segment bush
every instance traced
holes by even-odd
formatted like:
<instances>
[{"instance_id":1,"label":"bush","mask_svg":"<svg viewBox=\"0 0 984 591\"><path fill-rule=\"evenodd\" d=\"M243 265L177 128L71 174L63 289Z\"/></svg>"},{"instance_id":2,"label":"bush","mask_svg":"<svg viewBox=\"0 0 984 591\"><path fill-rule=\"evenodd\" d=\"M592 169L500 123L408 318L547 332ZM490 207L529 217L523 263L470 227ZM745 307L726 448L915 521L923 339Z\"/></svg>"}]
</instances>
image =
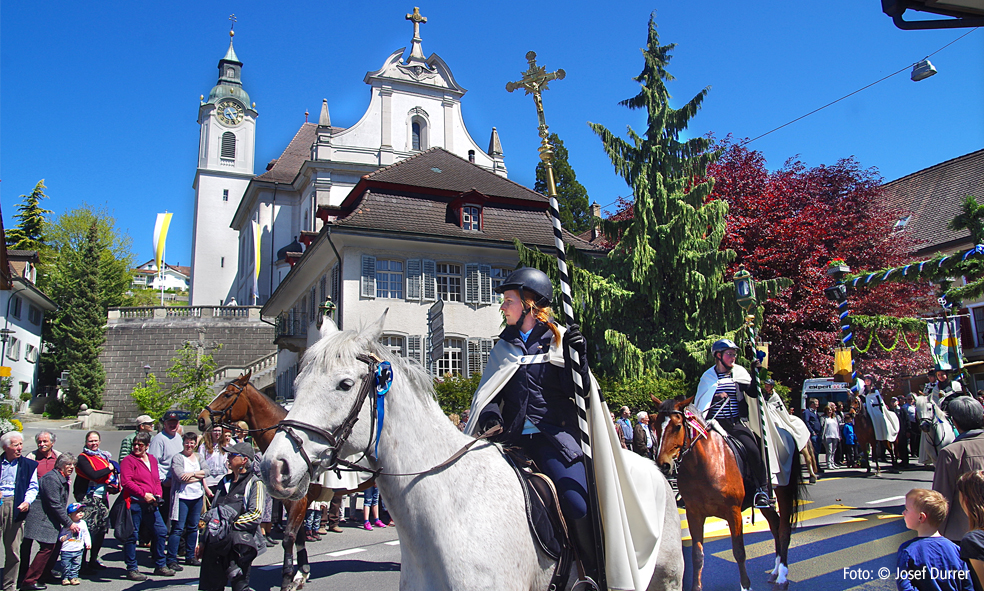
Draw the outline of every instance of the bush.
<instances>
[{"instance_id":1,"label":"bush","mask_svg":"<svg viewBox=\"0 0 984 591\"><path fill-rule=\"evenodd\" d=\"M142 411L149 415L155 420L161 419L165 411L172 407L174 400L170 393L164 390L153 373L149 373L146 379L135 387L132 393L132 397Z\"/></svg>"},{"instance_id":2,"label":"bush","mask_svg":"<svg viewBox=\"0 0 984 591\"><path fill-rule=\"evenodd\" d=\"M32 398L32 393L28 391L24 391L20 396L20 400L24 402L29 402Z\"/></svg>"},{"instance_id":3,"label":"bush","mask_svg":"<svg viewBox=\"0 0 984 591\"><path fill-rule=\"evenodd\" d=\"M689 383L679 375L671 374L659 378L655 373L650 372L642 375L621 380L604 377L598 378L599 385L606 399L609 409L617 415L619 407L628 406L633 414L642 410L652 413L657 410L657 406L651 398L655 397L661 401L672 399L678 395L691 396L695 393L695 386Z\"/></svg>"},{"instance_id":4,"label":"bush","mask_svg":"<svg viewBox=\"0 0 984 591\"><path fill-rule=\"evenodd\" d=\"M439 379L435 379L435 387L438 402L444 414L449 415L453 413L460 415L464 410L469 409L475 392L481 379L481 375L476 374L468 379L459 375L449 375Z\"/></svg>"}]
</instances>

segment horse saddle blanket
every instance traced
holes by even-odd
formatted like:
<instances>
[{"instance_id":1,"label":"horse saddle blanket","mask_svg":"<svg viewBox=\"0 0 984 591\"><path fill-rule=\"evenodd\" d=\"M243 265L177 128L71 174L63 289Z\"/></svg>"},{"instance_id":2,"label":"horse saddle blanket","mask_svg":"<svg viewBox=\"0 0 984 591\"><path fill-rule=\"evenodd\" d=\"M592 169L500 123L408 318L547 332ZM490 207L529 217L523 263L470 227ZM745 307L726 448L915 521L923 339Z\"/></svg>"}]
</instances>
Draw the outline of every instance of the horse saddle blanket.
<instances>
[{"instance_id":1,"label":"horse saddle blanket","mask_svg":"<svg viewBox=\"0 0 984 591\"><path fill-rule=\"evenodd\" d=\"M537 543L544 552L554 560L559 560L567 540L566 524L562 515L556 489L550 478L543 474L520 468L510 454L505 454L523 485L525 508L530 528Z\"/></svg>"},{"instance_id":2,"label":"horse saddle blanket","mask_svg":"<svg viewBox=\"0 0 984 591\"><path fill-rule=\"evenodd\" d=\"M899 421L897 415L885 407L880 395L876 393L872 393L865 396L865 408L871 420L875 433L876 440L894 442L898 436L899 428Z\"/></svg>"}]
</instances>

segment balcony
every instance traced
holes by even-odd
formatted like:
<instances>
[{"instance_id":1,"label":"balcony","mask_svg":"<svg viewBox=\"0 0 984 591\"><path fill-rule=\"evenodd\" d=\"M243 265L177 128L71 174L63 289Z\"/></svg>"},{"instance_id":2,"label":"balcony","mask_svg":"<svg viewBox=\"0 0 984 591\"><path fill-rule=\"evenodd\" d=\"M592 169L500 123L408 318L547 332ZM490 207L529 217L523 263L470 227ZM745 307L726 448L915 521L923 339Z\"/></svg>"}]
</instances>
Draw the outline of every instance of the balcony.
<instances>
[{"instance_id":1,"label":"balcony","mask_svg":"<svg viewBox=\"0 0 984 591\"><path fill-rule=\"evenodd\" d=\"M306 348L307 340L308 319L306 314L302 313L296 313L292 310L281 314L276 318L275 333L275 343L280 347L295 352L301 352Z\"/></svg>"}]
</instances>

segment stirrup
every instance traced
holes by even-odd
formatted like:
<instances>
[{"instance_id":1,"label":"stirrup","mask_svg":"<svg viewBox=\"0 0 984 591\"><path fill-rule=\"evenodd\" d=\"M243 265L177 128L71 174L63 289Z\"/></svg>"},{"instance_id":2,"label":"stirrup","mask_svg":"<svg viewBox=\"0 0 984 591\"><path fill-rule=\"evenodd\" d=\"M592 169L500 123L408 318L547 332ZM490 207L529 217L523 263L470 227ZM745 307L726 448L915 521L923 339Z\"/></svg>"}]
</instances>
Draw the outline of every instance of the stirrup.
<instances>
[{"instance_id":1,"label":"stirrup","mask_svg":"<svg viewBox=\"0 0 984 591\"><path fill-rule=\"evenodd\" d=\"M585 574L583 577L579 577L572 586L571 591L601 591L596 582Z\"/></svg>"},{"instance_id":2,"label":"stirrup","mask_svg":"<svg viewBox=\"0 0 984 591\"><path fill-rule=\"evenodd\" d=\"M773 507L774 500L768 496L770 495L764 491L760 490L755 493L753 500L753 504L755 508L760 509L768 509Z\"/></svg>"}]
</instances>

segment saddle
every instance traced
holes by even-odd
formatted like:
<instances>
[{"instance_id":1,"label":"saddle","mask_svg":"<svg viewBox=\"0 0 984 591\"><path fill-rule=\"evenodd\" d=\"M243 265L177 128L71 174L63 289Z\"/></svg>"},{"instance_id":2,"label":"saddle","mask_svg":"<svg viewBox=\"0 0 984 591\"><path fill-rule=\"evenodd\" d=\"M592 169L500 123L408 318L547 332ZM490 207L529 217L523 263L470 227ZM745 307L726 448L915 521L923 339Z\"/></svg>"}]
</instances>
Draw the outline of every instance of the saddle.
<instances>
[{"instance_id":1,"label":"saddle","mask_svg":"<svg viewBox=\"0 0 984 591\"><path fill-rule=\"evenodd\" d=\"M735 457L739 472L742 476L744 488L746 493L742 503L742 510L746 509L751 506L754 498L755 487L754 483L755 481L750 469L747 458L747 452L743 443L738 439L730 435L722 425L713 419L705 422L707 428L716 431L725 441ZM696 418L700 419L698 412Z\"/></svg>"},{"instance_id":2,"label":"saddle","mask_svg":"<svg viewBox=\"0 0 984 591\"><path fill-rule=\"evenodd\" d=\"M547 475L532 470L533 464L518 451L507 449L505 455L523 486L524 502L529 526L535 540L542 551L558 563L551 580L549 589L565 590L574 556L573 547L568 538L567 527L561 511L559 499L553 482Z\"/></svg>"}]
</instances>

